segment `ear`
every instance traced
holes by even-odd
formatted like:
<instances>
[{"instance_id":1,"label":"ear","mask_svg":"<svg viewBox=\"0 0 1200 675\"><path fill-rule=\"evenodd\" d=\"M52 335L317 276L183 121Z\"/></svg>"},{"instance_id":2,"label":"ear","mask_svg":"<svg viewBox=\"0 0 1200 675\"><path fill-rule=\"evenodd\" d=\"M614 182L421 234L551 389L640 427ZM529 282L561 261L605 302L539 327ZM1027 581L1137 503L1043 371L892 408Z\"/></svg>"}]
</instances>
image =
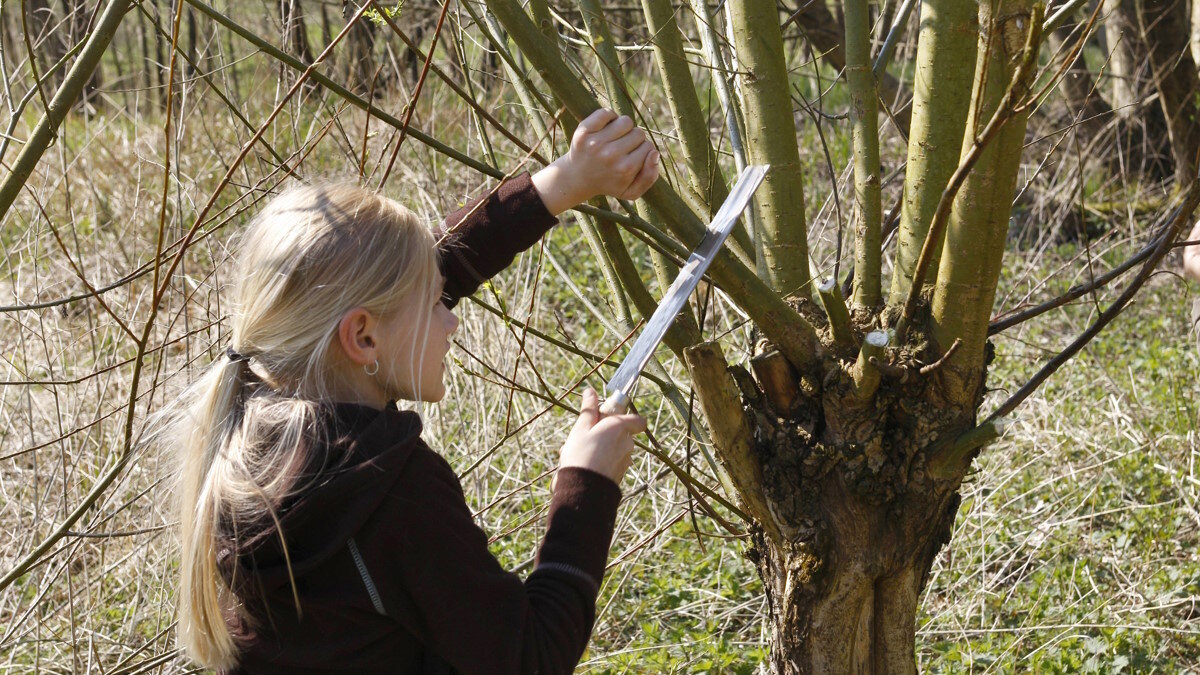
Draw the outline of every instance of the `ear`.
<instances>
[{"instance_id":1,"label":"ear","mask_svg":"<svg viewBox=\"0 0 1200 675\"><path fill-rule=\"evenodd\" d=\"M372 314L363 308L359 307L345 313L339 323L337 332L338 341L347 357L357 365L368 365L378 358L376 331L379 322Z\"/></svg>"}]
</instances>

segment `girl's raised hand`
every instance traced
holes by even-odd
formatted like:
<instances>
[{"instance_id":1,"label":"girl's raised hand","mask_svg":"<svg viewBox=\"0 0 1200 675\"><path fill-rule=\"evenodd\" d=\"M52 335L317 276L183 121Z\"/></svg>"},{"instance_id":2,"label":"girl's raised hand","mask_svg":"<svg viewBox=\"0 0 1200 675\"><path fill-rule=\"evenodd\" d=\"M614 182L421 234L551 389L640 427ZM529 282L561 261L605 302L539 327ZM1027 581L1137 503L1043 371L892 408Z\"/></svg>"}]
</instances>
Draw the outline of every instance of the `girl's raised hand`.
<instances>
[{"instance_id":1,"label":"girl's raised hand","mask_svg":"<svg viewBox=\"0 0 1200 675\"><path fill-rule=\"evenodd\" d=\"M603 107L591 114L579 124L572 139L570 150L533 176L534 185L550 212L555 215L598 195L606 195L623 199L636 199L646 192L659 176L659 153L641 129L636 128L631 118L619 115Z\"/></svg>"},{"instance_id":2,"label":"girl's raised hand","mask_svg":"<svg viewBox=\"0 0 1200 675\"><path fill-rule=\"evenodd\" d=\"M646 423L638 414L602 415L599 411L599 400L595 391L589 387L583 394L580 414L561 451L559 468L574 466L588 469L606 476L619 485L624 474L631 464L631 454L634 447L633 437L646 429Z\"/></svg>"}]
</instances>

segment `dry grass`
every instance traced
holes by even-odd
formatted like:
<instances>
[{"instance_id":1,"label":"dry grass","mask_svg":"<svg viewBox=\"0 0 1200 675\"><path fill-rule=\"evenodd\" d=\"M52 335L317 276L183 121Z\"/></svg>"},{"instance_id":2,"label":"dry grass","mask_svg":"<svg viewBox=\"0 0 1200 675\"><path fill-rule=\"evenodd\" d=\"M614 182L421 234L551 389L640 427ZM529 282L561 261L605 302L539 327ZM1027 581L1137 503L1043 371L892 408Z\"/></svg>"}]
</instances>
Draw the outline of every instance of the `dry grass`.
<instances>
[{"instance_id":1,"label":"dry grass","mask_svg":"<svg viewBox=\"0 0 1200 675\"><path fill-rule=\"evenodd\" d=\"M254 132L197 77L183 77L168 138L153 90L127 82L110 82L109 103L97 117L73 116L0 229L0 305L24 305L80 295L142 269L151 271L96 299L0 312L0 571L10 571L62 524L108 474L116 479L27 572L0 593L0 668L8 672L186 672L172 636L176 554L169 503L170 455L136 442L147 420L225 347L230 241L256 207L285 177L266 144L308 178L364 173L377 185L397 135L322 90L302 90L220 189L220 178ZM1162 275L1117 327L1024 406L1008 438L986 455L965 492L954 540L935 566L919 621L920 665L931 671L1050 670L1188 668L1200 658L1198 615L1196 353L1185 336L1187 289ZM525 332L525 324L596 357L608 353L621 337L602 325L615 312L573 224L569 222L477 296L507 319L467 302L446 403L425 410L429 442L451 460L501 562L511 569L526 570L536 546L552 468L580 379L599 388L593 360ZM752 672L763 658L765 605L740 541L724 539L657 459L643 452L629 475L593 643L581 672ZM1112 235L1089 248L1057 246L1049 236L1009 260L1000 308L1047 298L1088 273L1110 266L1145 233L1109 216ZM384 190L433 220L476 191L484 180L409 137ZM276 66L216 30L210 40L210 80L233 97L252 125L261 124L287 91ZM1080 303L999 340L995 387L1011 390L1095 316L1094 305ZM844 190L848 147L844 121L827 120L832 166L815 150L806 154L811 198L813 255L824 273L833 267L838 225L849 218L832 198L834 178ZM473 156L512 170L525 155L490 131L487 145L454 93L430 80L414 117L414 125ZM641 405L659 447L704 483L718 485L679 414L647 385ZM215 204L154 305L154 250L184 237L209 199ZM749 335L736 308L718 296L705 328L722 335L731 361L745 356ZM1030 190L1034 200L1063 191L1070 172L1037 172L1055 146L1047 141L1030 148ZM477 94L521 139L536 139L509 89L498 86ZM1153 189L1119 181L1088 187L1129 200L1160 199ZM640 91L652 119L669 119L649 77ZM376 103L399 114L411 94L403 81ZM27 68L8 58L13 87L28 81ZM894 166L903 144L892 140L885 160ZM837 111L845 100L835 89L824 104ZM28 113L11 135L25 137L32 114ZM480 65L466 32L468 62ZM668 374L680 381L679 365L667 360ZM149 337L139 360L138 338L145 328ZM820 147L810 125L805 147ZM579 290L564 283L550 257ZM478 85L491 78L473 70Z\"/></svg>"}]
</instances>

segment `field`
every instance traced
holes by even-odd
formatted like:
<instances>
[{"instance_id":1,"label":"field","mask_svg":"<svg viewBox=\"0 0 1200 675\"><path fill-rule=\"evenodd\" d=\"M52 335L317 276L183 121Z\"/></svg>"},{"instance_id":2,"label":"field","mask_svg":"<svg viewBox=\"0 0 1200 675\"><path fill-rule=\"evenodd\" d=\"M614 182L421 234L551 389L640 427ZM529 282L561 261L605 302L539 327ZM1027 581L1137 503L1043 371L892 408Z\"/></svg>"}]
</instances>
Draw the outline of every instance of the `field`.
<instances>
[{"instance_id":1,"label":"field","mask_svg":"<svg viewBox=\"0 0 1200 675\"><path fill-rule=\"evenodd\" d=\"M433 221L491 182L409 136L385 181L397 132L318 87L287 98L292 79L261 55L229 52L225 66L179 76L171 118L155 105L159 92L109 83L108 104L93 116L74 114L0 231L0 451L0 566L7 573L96 490L94 502L40 561L0 594L0 670L7 672L188 672L173 635L177 552L170 501L172 450L140 443L147 422L227 345L229 257L241 227L286 176L281 160L307 180L356 175ZM984 453L965 487L953 538L936 561L918 616L918 661L924 672L1177 672L1200 668L1200 482L1197 477L1200 354L1188 324L1197 289L1180 279L1173 257L1114 323L1019 409L1002 439ZM625 338L625 328L572 216L458 312L463 320L449 370L447 402L423 408L427 441L451 461L501 563L527 574L540 536L552 470L583 384L600 388L612 368L594 366ZM686 376L665 348L655 377L680 383L683 415L647 380L636 403L652 430L627 479L594 636L578 672L755 673L765 656L765 602L743 539L729 535L697 505L658 455L665 455L706 485L717 486L703 446L688 429ZM1085 201L1132 206L1086 211L1087 239L1065 239L1046 222L1060 175L1037 164L1057 137L1048 132L1030 150L996 311L1037 303L1111 268L1140 248L1166 195L1150 184L1097 180L1085 186ZM1090 324L1122 286L1117 285L999 335L985 413ZM828 274L835 264L843 205L830 198L834 177L844 201L849 143L845 120L822 120L827 138L801 116L809 217L816 266ZM448 88L431 78L413 117L413 127L505 172L538 164L474 116ZM718 292L706 308L705 336L719 336L731 364L745 360L752 338L743 314ZM500 120L546 157L564 146L561 137L538 139L511 89L499 81L477 94ZM171 276L153 262L161 240L170 255L193 226L197 235ZM669 118L644 72L639 94L650 121ZM412 91L381 92L375 104L398 117ZM659 134L669 181L680 182L671 136ZM234 159L275 108L280 114L237 167ZM653 294L661 294L644 247L631 246ZM885 147L885 175L896 168L903 145L893 138ZM846 107L845 93L835 87L821 102L832 111ZM813 97L822 86L801 69L797 85ZM94 300L89 291L144 271ZM32 309L26 305L75 296L83 299ZM149 339L140 350L136 338L147 325ZM31 115L11 135L25 137ZM885 206L899 187L885 185Z\"/></svg>"}]
</instances>

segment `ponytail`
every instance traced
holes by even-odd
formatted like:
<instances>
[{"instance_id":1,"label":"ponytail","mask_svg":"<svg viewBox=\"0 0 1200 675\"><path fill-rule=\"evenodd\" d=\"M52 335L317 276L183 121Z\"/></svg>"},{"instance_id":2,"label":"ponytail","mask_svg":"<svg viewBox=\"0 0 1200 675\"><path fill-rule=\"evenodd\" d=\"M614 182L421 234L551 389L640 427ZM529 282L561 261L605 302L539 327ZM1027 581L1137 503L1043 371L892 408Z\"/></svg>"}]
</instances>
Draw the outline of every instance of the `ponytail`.
<instances>
[{"instance_id":1,"label":"ponytail","mask_svg":"<svg viewBox=\"0 0 1200 675\"><path fill-rule=\"evenodd\" d=\"M208 371L190 390L196 403L190 414L184 413L177 428L178 436L175 440L182 444L178 492L179 497L178 512L181 542L178 634L185 649L195 660L214 668L225 668L233 665L238 651L224 617L230 598L218 571L215 544L221 519L222 490L229 482L227 457L222 457L222 450L230 445L244 411L244 375L250 371L244 360L236 361L227 356L211 366Z\"/></svg>"}]
</instances>

